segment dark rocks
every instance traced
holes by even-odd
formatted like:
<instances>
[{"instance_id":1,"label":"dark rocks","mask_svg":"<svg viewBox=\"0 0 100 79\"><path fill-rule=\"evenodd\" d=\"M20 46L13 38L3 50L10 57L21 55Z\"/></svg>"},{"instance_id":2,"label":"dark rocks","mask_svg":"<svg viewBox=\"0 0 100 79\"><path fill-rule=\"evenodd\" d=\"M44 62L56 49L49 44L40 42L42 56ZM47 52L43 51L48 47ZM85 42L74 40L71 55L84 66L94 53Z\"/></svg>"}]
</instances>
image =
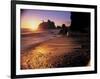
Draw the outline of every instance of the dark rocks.
<instances>
[{"instance_id":1,"label":"dark rocks","mask_svg":"<svg viewBox=\"0 0 100 79\"><path fill-rule=\"evenodd\" d=\"M54 22L49 20L46 22L42 21L44 22L40 23L38 29L40 30L51 29L55 29L56 27Z\"/></svg>"}]
</instances>

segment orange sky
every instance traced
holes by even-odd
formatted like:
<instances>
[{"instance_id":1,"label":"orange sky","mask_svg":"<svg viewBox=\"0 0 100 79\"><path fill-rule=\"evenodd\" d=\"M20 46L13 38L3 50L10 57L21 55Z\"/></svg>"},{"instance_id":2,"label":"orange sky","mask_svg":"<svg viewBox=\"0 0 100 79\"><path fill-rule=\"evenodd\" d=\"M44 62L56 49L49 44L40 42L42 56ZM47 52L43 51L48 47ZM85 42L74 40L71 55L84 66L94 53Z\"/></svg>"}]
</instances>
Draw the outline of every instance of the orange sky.
<instances>
[{"instance_id":1,"label":"orange sky","mask_svg":"<svg viewBox=\"0 0 100 79\"><path fill-rule=\"evenodd\" d=\"M36 30L37 29L39 24L43 21L47 21L49 19L52 21L54 21L56 26L58 25L61 26L62 24L66 24L68 27L70 23L69 24L67 23L71 21L70 18L71 13L66 11L55 11L45 10L41 10L27 9L21 9L21 28L29 28L33 30Z\"/></svg>"}]
</instances>

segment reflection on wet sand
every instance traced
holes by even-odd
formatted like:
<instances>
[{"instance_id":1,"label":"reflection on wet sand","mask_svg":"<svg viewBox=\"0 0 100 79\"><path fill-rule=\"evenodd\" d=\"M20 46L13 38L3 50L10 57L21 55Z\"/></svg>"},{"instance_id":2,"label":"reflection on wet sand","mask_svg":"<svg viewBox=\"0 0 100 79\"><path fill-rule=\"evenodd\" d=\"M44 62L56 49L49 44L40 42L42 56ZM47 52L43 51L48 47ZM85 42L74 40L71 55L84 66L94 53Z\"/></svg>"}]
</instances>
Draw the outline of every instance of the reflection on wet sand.
<instances>
[{"instance_id":1,"label":"reflection on wet sand","mask_svg":"<svg viewBox=\"0 0 100 79\"><path fill-rule=\"evenodd\" d=\"M62 37L59 37L52 39L46 41L39 44L34 47L34 46L33 44L33 48L28 49L24 51L23 49L21 52L21 69L34 69L39 68L37 69L42 68L50 68L65 67L71 67L82 66L86 66L88 63L90 59L90 52L89 48L87 48L89 44L88 45L86 38L88 37L85 37L82 39L81 40L77 38L78 39L70 37L66 37L60 36ZM79 42L84 42L83 44ZM83 45L84 43L85 47Z\"/></svg>"}]
</instances>

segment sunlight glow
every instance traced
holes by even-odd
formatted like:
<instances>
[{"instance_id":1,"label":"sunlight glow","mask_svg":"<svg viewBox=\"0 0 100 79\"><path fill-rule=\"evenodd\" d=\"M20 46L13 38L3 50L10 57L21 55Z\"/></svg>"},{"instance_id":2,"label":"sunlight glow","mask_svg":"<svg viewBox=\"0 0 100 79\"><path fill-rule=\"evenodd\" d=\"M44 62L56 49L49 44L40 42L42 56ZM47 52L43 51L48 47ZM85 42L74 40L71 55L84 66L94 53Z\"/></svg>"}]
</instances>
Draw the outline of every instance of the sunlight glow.
<instances>
[{"instance_id":1,"label":"sunlight glow","mask_svg":"<svg viewBox=\"0 0 100 79\"><path fill-rule=\"evenodd\" d=\"M28 28L34 31L37 30L38 26L40 23L39 21L27 20L23 20L21 23L21 27L24 28Z\"/></svg>"},{"instance_id":2,"label":"sunlight glow","mask_svg":"<svg viewBox=\"0 0 100 79\"><path fill-rule=\"evenodd\" d=\"M26 10L28 9L23 9L21 12L21 28L27 28L32 30L35 31L38 29L38 25L44 21L47 22L48 20L48 19L54 22L56 26L62 26L62 24L65 24L66 26L70 26L70 14L71 16L70 12L64 11L55 11L41 10L33 10L35 9L31 10L30 9Z\"/></svg>"},{"instance_id":3,"label":"sunlight glow","mask_svg":"<svg viewBox=\"0 0 100 79\"><path fill-rule=\"evenodd\" d=\"M38 27L37 22L30 21L29 24L31 28L31 30L37 30Z\"/></svg>"}]
</instances>

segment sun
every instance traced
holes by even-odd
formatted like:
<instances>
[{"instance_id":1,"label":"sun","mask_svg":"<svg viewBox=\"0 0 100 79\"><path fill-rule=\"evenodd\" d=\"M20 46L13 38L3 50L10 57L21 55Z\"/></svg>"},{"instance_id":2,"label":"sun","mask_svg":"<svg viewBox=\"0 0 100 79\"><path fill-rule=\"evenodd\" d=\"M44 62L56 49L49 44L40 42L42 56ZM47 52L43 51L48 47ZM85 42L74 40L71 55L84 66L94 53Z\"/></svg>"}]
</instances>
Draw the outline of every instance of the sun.
<instances>
[{"instance_id":1,"label":"sun","mask_svg":"<svg viewBox=\"0 0 100 79\"><path fill-rule=\"evenodd\" d=\"M33 31L36 31L38 29L38 25L42 22L38 20L28 19L24 19L21 23L21 27L24 28L28 28Z\"/></svg>"},{"instance_id":2,"label":"sun","mask_svg":"<svg viewBox=\"0 0 100 79\"><path fill-rule=\"evenodd\" d=\"M38 23L34 21L30 21L29 24L31 28L31 30L35 30L34 31L38 29Z\"/></svg>"}]
</instances>

